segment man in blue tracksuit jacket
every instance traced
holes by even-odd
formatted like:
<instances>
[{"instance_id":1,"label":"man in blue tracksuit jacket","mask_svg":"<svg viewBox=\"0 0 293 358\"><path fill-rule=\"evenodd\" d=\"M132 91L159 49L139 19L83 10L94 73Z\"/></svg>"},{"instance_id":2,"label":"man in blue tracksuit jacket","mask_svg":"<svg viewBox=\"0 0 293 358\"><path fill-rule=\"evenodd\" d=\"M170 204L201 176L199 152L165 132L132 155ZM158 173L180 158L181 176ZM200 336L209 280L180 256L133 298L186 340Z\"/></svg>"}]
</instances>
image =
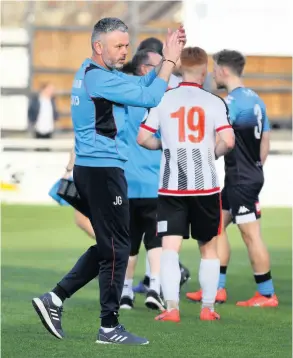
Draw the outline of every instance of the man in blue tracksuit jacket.
<instances>
[{"instance_id":1,"label":"man in blue tracksuit jacket","mask_svg":"<svg viewBox=\"0 0 293 358\"><path fill-rule=\"evenodd\" d=\"M167 36L164 54L165 58L158 67L143 77L129 76L117 71L122 68L126 58L129 41L128 28L121 20L114 18L106 18L99 21L94 27L91 39L93 54L91 59L86 59L76 74L72 89L71 104L73 125L75 136L75 146L76 160L73 174L76 187L88 210L88 215L95 233L97 244L89 248L79 259L74 267L57 285L52 291L33 299L33 305L48 331L60 340L65 336L61 324L62 303L99 274L101 316L101 328L99 329L97 343L134 344L139 345L148 344L148 340L129 333L118 321L119 306L130 249L129 230L129 207L127 195L127 186L123 170L127 159L127 125L128 113L127 106L132 106L148 108L156 106L164 95L170 75L181 53L185 39L185 31L181 29Z\"/></svg>"}]
</instances>

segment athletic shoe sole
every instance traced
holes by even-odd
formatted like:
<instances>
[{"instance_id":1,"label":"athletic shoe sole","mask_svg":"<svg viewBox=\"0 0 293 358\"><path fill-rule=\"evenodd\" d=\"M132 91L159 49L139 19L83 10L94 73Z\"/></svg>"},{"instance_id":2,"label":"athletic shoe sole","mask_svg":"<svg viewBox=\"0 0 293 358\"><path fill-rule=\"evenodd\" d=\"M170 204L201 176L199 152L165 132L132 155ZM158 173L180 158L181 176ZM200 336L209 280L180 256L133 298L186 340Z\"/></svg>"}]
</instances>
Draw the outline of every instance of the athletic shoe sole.
<instances>
[{"instance_id":1,"label":"athletic shoe sole","mask_svg":"<svg viewBox=\"0 0 293 358\"><path fill-rule=\"evenodd\" d=\"M200 303L203 301L199 300L194 300L187 297L186 298L187 300L194 303ZM215 304L220 304L218 305L224 304L227 302L225 301L215 301Z\"/></svg>"},{"instance_id":2,"label":"athletic shoe sole","mask_svg":"<svg viewBox=\"0 0 293 358\"><path fill-rule=\"evenodd\" d=\"M32 301L32 304L35 310L40 318L42 323L49 333L50 333L55 337L59 339L63 339L63 338L57 331L53 325L51 321L47 311L42 301L38 298L34 298Z\"/></svg>"},{"instance_id":3,"label":"athletic shoe sole","mask_svg":"<svg viewBox=\"0 0 293 358\"><path fill-rule=\"evenodd\" d=\"M124 304L120 306L120 309L130 310L134 308L126 304Z\"/></svg>"},{"instance_id":4,"label":"athletic shoe sole","mask_svg":"<svg viewBox=\"0 0 293 358\"><path fill-rule=\"evenodd\" d=\"M148 298L147 296L145 303L146 307L153 310L157 310L164 311L165 309L165 307L157 300L153 297L149 296Z\"/></svg>"},{"instance_id":5,"label":"athletic shoe sole","mask_svg":"<svg viewBox=\"0 0 293 358\"><path fill-rule=\"evenodd\" d=\"M97 340L95 343L100 344L116 344L116 345L118 344L123 345L123 343L115 342L110 342ZM125 346L129 346L148 345L149 343L149 341L147 341L147 342L139 344L134 343L124 344Z\"/></svg>"}]
</instances>

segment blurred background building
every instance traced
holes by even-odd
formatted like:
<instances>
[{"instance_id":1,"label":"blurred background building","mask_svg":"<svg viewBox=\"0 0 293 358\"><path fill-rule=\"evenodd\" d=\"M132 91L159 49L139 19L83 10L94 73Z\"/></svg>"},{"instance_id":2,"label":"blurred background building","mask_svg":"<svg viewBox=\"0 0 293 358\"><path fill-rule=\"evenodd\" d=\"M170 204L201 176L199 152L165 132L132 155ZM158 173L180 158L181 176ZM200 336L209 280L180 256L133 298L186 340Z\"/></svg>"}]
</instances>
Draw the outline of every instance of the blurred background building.
<instances>
[{"instance_id":1,"label":"blurred background building","mask_svg":"<svg viewBox=\"0 0 293 358\"><path fill-rule=\"evenodd\" d=\"M244 75L244 84L256 91L263 99L267 106L268 115L273 129L271 151L272 156L265 169L268 173L262 199L265 205L288 205L291 201L287 194L293 179L291 155L292 150L292 56L290 42L290 13L287 9L290 0L220 0L185 0L181 1L1 1L1 92L0 103L2 147L1 160L2 175L1 186L5 188L4 200L22 202L48 202L48 189L63 172L73 140L70 112L70 92L75 71L86 57L91 56L90 34L93 26L100 18L113 16L121 18L129 26L131 43L128 60L132 57L141 40L151 36L164 40L168 27L175 29L181 22L185 25L188 38L188 45L198 45L204 48L210 56L209 70L212 70L211 54L224 48L236 49L244 53L248 59ZM50 149L50 153L40 152L40 149ZM221 176L224 170L220 165ZM210 75L208 82L212 86ZM218 95L225 96L223 91ZM281 178L283 185L279 185Z\"/></svg>"},{"instance_id":2,"label":"blurred background building","mask_svg":"<svg viewBox=\"0 0 293 358\"><path fill-rule=\"evenodd\" d=\"M163 40L168 27L176 28L181 21L185 24L190 45L198 44L207 50L210 54L223 48L234 48L244 52L247 57L247 63L244 83L258 92L265 101L273 128L279 130L276 135L282 138L289 138L292 125L292 59L287 41L280 40L286 37L286 29L287 19L283 4L285 0L276 2L257 0L238 1L222 0L187 0L185 1L16 1L2 1L1 21L2 25L1 48L1 121L2 137L27 133L29 126L27 115L29 102L28 98L47 83L53 84L56 91L56 104L58 119L55 123L57 136L71 130L70 105L70 90L74 73L85 57L91 55L90 36L92 27L101 17L112 16L119 17L129 25L131 37L131 49L129 53L129 59L142 39L153 35ZM271 26L273 20L278 22L277 26Z\"/></svg>"}]
</instances>

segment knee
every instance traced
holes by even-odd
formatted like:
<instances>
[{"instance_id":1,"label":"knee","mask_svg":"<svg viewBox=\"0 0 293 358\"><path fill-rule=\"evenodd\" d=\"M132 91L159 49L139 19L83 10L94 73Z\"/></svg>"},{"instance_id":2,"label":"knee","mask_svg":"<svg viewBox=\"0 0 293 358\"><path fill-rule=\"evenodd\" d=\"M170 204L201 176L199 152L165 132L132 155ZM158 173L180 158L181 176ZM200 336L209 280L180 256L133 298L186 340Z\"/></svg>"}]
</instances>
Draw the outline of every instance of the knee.
<instances>
[{"instance_id":1,"label":"knee","mask_svg":"<svg viewBox=\"0 0 293 358\"><path fill-rule=\"evenodd\" d=\"M222 247L222 246L226 247L229 246L229 242L228 237L226 231L227 230L222 230L222 232L218 235L216 239L217 245L218 247Z\"/></svg>"},{"instance_id":2,"label":"knee","mask_svg":"<svg viewBox=\"0 0 293 358\"><path fill-rule=\"evenodd\" d=\"M119 247L116 247L115 250L116 254L114 255L119 257L116 258L121 261L125 261L124 260L128 261L129 257L134 255L131 255L131 246L130 241L128 245L119 245Z\"/></svg>"},{"instance_id":3,"label":"knee","mask_svg":"<svg viewBox=\"0 0 293 358\"><path fill-rule=\"evenodd\" d=\"M253 242L253 238L251 234L242 232L242 237L246 245L251 246Z\"/></svg>"},{"instance_id":4,"label":"knee","mask_svg":"<svg viewBox=\"0 0 293 358\"><path fill-rule=\"evenodd\" d=\"M205 242L200 242L199 245L202 259L216 259L218 258L217 249L217 237L215 237L210 240L211 241Z\"/></svg>"},{"instance_id":5,"label":"knee","mask_svg":"<svg viewBox=\"0 0 293 358\"><path fill-rule=\"evenodd\" d=\"M130 254L130 242L129 242L125 240L123 242L110 239L107 237L102 237L100 235L97 241L97 245L98 249L101 254L102 259L108 262L112 262L116 263L127 262L129 258Z\"/></svg>"},{"instance_id":6,"label":"knee","mask_svg":"<svg viewBox=\"0 0 293 358\"><path fill-rule=\"evenodd\" d=\"M260 233L258 230L243 230L242 228L241 232L241 236L247 247L251 247L257 245L258 245L263 242L262 241Z\"/></svg>"},{"instance_id":7,"label":"knee","mask_svg":"<svg viewBox=\"0 0 293 358\"><path fill-rule=\"evenodd\" d=\"M162 241L162 245L163 251L167 250L174 251L178 253L180 250L182 241L182 237L180 236L166 236L168 237L163 237Z\"/></svg>"}]
</instances>

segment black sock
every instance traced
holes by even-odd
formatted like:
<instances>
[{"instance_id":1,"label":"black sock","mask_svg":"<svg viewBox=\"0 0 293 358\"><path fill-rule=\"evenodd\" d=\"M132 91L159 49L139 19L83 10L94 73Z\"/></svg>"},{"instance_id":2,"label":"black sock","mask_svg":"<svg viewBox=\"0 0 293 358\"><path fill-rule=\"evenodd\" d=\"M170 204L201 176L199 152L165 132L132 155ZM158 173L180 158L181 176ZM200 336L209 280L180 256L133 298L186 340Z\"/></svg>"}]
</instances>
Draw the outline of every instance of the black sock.
<instances>
[{"instance_id":1,"label":"black sock","mask_svg":"<svg viewBox=\"0 0 293 358\"><path fill-rule=\"evenodd\" d=\"M227 266L220 266L220 274L226 274L227 270Z\"/></svg>"},{"instance_id":2,"label":"black sock","mask_svg":"<svg viewBox=\"0 0 293 358\"><path fill-rule=\"evenodd\" d=\"M143 281L142 281L145 286L149 287L150 285L150 277L149 277L146 275L145 274Z\"/></svg>"},{"instance_id":3,"label":"black sock","mask_svg":"<svg viewBox=\"0 0 293 358\"><path fill-rule=\"evenodd\" d=\"M54 293L60 298L63 303L67 297L68 299L69 297L67 293L62 287L57 284L57 286L51 291Z\"/></svg>"},{"instance_id":4,"label":"black sock","mask_svg":"<svg viewBox=\"0 0 293 358\"><path fill-rule=\"evenodd\" d=\"M254 275L254 277L256 284L257 284L268 281L269 280L272 278L271 275L271 271L268 272L264 274L256 275Z\"/></svg>"},{"instance_id":5,"label":"black sock","mask_svg":"<svg viewBox=\"0 0 293 358\"><path fill-rule=\"evenodd\" d=\"M255 281L257 285L258 289L258 292L262 295L269 298L270 297L274 294L274 289L271 274L270 270L269 272L259 275L254 275Z\"/></svg>"},{"instance_id":6,"label":"black sock","mask_svg":"<svg viewBox=\"0 0 293 358\"><path fill-rule=\"evenodd\" d=\"M119 324L117 315L112 314L102 318L101 321L101 326L104 328L113 328L117 326Z\"/></svg>"}]
</instances>

